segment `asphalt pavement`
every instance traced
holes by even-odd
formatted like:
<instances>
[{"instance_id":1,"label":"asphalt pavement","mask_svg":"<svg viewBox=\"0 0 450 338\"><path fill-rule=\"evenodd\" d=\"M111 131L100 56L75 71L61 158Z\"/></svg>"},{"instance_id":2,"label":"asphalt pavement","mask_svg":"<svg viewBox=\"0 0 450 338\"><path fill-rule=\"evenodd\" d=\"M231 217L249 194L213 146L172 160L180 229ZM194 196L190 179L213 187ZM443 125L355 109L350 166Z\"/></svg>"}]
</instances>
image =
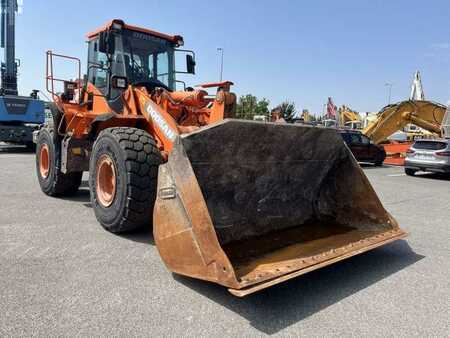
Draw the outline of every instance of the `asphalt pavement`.
<instances>
[{"instance_id":1,"label":"asphalt pavement","mask_svg":"<svg viewBox=\"0 0 450 338\"><path fill-rule=\"evenodd\" d=\"M35 174L34 156L22 149L0 146L0 336L236 336L263 336L267 335L325 337L400 337L441 337L450 335L450 178L427 174L415 177L405 176L401 167L381 167L364 166L364 170L386 208L409 234L408 238L308 274L242 299L232 296L226 289L218 285L174 275L167 270L160 259L149 230L120 236L105 232L97 222L90 204L86 176L78 194L71 198L58 199L47 197L40 191Z\"/></svg>"}]
</instances>

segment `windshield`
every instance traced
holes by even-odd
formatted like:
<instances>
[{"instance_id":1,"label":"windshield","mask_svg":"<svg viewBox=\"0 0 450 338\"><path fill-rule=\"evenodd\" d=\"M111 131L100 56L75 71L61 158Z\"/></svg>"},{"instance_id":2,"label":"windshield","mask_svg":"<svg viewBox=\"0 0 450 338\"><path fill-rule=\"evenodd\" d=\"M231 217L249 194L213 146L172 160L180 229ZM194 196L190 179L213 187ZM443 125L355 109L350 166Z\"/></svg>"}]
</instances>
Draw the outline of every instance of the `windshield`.
<instances>
[{"instance_id":1,"label":"windshield","mask_svg":"<svg viewBox=\"0 0 450 338\"><path fill-rule=\"evenodd\" d=\"M169 41L143 33L127 30L123 30L121 34L121 38L116 39L115 62L114 73L118 75L120 74L126 76L131 83L148 82L158 80L171 89L174 89L175 80L174 75L174 50L173 46Z\"/></svg>"},{"instance_id":2,"label":"windshield","mask_svg":"<svg viewBox=\"0 0 450 338\"><path fill-rule=\"evenodd\" d=\"M413 147L416 149L425 150L441 150L446 148L447 147L447 143L446 142L432 141L416 141Z\"/></svg>"}]
</instances>

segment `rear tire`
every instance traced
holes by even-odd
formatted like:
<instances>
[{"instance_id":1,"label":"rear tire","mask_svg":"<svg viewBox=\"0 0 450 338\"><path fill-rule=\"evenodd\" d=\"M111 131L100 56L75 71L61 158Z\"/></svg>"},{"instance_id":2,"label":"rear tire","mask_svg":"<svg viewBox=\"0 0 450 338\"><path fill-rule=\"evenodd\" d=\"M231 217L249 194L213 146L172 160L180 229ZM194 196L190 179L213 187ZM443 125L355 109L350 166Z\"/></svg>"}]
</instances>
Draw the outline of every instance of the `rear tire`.
<instances>
[{"instance_id":1,"label":"rear tire","mask_svg":"<svg viewBox=\"0 0 450 338\"><path fill-rule=\"evenodd\" d=\"M153 209L156 197L158 167L162 162L162 158L155 141L148 133L140 129L125 127L117 127L103 130L99 135L94 145L90 161L90 177L89 181L91 201L97 219L106 230L115 233L130 231L143 226L152 224Z\"/></svg>"},{"instance_id":2,"label":"rear tire","mask_svg":"<svg viewBox=\"0 0 450 338\"><path fill-rule=\"evenodd\" d=\"M410 176L414 176L417 171L418 170L416 170L409 168L405 168L404 170L406 175Z\"/></svg>"},{"instance_id":3,"label":"rear tire","mask_svg":"<svg viewBox=\"0 0 450 338\"><path fill-rule=\"evenodd\" d=\"M75 194L78 190L82 179L82 172L73 172L65 174L61 172L60 167L61 150L60 149L61 145L58 139L54 137L54 130L49 128L44 128L39 131L36 147L36 172L41 190L46 194L50 196L67 196Z\"/></svg>"},{"instance_id":4,"label":"rear tire","mask_svg":"<svg viewBox=\"0 0 450 338\"><path fill-rule=\"evenodd\" d=\"M386 155L382 153L379 153L375 156L374 165L378 167L383 165L383 163L385 159Z\"/></svg>"}]
</instances>

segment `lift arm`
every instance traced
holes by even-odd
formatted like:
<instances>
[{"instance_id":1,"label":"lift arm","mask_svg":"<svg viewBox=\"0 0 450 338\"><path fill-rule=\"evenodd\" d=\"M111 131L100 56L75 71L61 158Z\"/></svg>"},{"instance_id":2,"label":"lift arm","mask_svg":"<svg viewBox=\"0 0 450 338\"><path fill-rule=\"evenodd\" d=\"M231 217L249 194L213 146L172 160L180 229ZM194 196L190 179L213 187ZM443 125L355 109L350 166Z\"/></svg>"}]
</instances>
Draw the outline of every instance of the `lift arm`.
<instances>
[{"instance_id":1,"label":"lift arm","mask_svg":"<svg viewBox=\"0 0 450 338\"><path fill-rule=\"evenodd\" d=\"M230 92L231 82L226 81L221 83L204 84L199 86L199 89L190 91L178 91L170 92L163 89L156 90L150 94L144 88L134 88L130 86L129 90L133 92L133 95L124 95L134 100L140 106L137 110L141 112L150 124L151 134L155 136L162 152L167 153L171 151L175 140L178 135L191 132L202 126L223 120L225 118L233 116L236 99L235 94ZM218 88L215 96L210 97L204 88L212 88L214 87ZM133 105L131 101L129 105Z\"/></svg>"}]
</instances>

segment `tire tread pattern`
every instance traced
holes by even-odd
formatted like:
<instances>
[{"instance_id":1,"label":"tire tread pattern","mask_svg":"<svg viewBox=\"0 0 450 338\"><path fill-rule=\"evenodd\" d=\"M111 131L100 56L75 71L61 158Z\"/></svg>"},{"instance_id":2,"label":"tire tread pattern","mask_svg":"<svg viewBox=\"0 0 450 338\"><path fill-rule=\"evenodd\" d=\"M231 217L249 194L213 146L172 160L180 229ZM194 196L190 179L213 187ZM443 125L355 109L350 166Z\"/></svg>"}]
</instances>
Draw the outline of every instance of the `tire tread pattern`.
<instances>
[{"instance_id":1,"label":"tire tread pattern","mask_svg":"<svg viewBox=\"0 0 450 338\"><path fill-rule=\"evenodd\" d=\"M151 223L152 215L156 194L158 168L162 161L162 157L154 139L145 131L140 129L128 127L114 127L103 130L97 138L101 138L106 132L112 134L118 142L125 155L126 181L126 196L125 209L119 222L113 226L108 228L109 231L117 233L129 231L133 230L147 224Z\"/></svg>"},{"instance_id":2,"label":"tire tread pattern","mask_svg":"<svg viewBox=\"0 0 450 338\"><path fill-rule=\"evenodd\" d=\"M69 196L75 194L78 190L81 184L82 178L82 172L75 172L65 173L61 172L59 163L60 153L59 149L58 138L55 137L53 127L46 126L40 130L40 133L44 133L48 132L51 140L53 140L53 147L49 147L49 149L53 149L53 163L54 167L52 168L54 171L53 179L50 184L47 188L43 189L43 192L48 195L53 197L64 196ZM39 137L37 146L39 146L40 142L43 137ZM38 156L37 152L35 156Z\"/></svg>"}]
</instances>

